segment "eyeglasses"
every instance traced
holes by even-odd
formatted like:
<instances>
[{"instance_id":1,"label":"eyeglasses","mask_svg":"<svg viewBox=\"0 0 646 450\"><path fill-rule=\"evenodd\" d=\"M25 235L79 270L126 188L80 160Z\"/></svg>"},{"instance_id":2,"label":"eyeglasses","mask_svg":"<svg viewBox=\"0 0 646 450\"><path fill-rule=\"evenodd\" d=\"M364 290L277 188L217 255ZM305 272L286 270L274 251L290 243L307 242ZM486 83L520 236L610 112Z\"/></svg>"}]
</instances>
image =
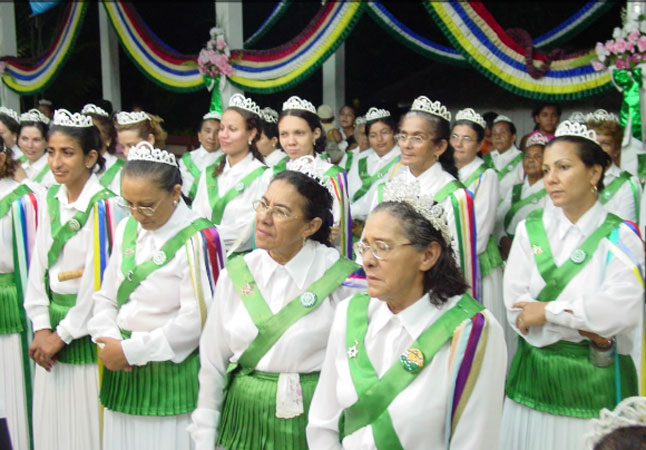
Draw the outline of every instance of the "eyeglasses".
<instances>
[{"instance_id":1,"label":"eyeglasses","mask_svg":"<svg viewBox=\"0 0 646 450\"><path fill-rule=\"evenodd\" d=\"M161 203L163 199L160 199L155 206L150 207L142 206L134 206L128 201L122 197L117 198L117 205L123 209L128 210L132 213L136 209L140 214L144 216L149 217L153 216L155 212Z\"/></svg>"},{"instance_id":2,"label":"eyeglasses","mask_svg":"<svg viewBox=\"0 0 646 450\"><path fill-rule=\"evenodd\" d=\"M475 140L475 139L469 136L460 136L456 134L451 134L450 137L451 141L453 141L457 142L461 140L466 143L468 144L476 141Z\"/></svg>"},{"instance_id":3,"label":"eyeglasses","mask_svg":"<svg viewBox=\"0 0 646 450\"><path fill-rule=\"evenodd\" d=\"M406 134L396 134L395 137L399 144L404 145L410 140L411 144L415 146L417 146L422 145L425 141L432 140L423 138L420 136L414 135L410 136Z\"/></svg>"},{"instance_id":4,"label":"eyeglasses","mask_svg":"<svg viewBox=\"0 0 646 450\"><path fill-rule=\"evenodd\" d=\"M367 136L371 139L375 139L379 137L380 136L385 138L391 135L393 131L389 130L381 130L383 131L371 133Z\"/></svg>"},{"instance_id":5,"label":"eyeglasses","mask_svg":"<svg viewBox=\"0 0 646 450\"><path fill-rule=\"evenodd\" d=\"M385 259L392 250L396 248L409 245L414 245L411 242L402 244L392 245L380 240L375 240L372 244L368 244L363 241L360 241L355 244L355 250L359 255L363 256L366 251L370 250L371 253L376 259L381 260Z\"/></svg>"},{"instance_id":6,"label":"eyeglasses","mask_svg":"<svg viewBox=\"0 0 646 450\"><path fill-rule=\"evenodd\" d=\"M253 207L257 213L262 213L269 212L274 220L278 221L282 221L290 219L295 219L300 217L297 216L292 216L290 212L285 208L281 206L272 206L268 205L262 200L257 200L252 203Z\"/></svg>"}]
</instances>

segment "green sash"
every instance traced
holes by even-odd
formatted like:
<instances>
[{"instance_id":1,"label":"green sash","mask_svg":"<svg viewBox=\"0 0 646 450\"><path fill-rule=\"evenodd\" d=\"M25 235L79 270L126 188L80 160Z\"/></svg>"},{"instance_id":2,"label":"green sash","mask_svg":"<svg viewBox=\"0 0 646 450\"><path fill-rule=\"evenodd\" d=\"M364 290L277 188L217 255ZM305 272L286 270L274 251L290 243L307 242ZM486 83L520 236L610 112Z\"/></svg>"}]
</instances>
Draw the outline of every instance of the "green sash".
<instances>
[{"instance_id":1,"label":"green sash","mask_svg":"<svg viewBox=\"0 0 646 450\"><path fill-rule=\"evenodd\" d=\"M26 163L27 161L27 157L23 154L21 155L16 159L22 163Z\"/></svg>"},{"instance_id":2,"label":"green sash","mask_svg":"<svg viewBox=\"0 0 646 450\"><path fill-rule=\"evenodd\" d=\"M113 165L107 170L103 173L99 179L99 182L103 187L108 188L118 173L125 164L123 160L117 159Z\"/></svg>"},{"instance_id":3,"label":"green sash","mask_svg":"<svg viewBox=\"0 0 646 450\"><path fill-rule=\"evenodd\" d=\"M50 168L48 164L46 164L34 178L33 182L34 181L40 183L43 179L46 174L50 171Z\"/></svg>"},{"instance_id":4,"label":"green sash","mask_svg":"<svg viewBox=\"0 0 646 450\"><path fill-rule=\"evenodd\" d=\"M642 184L646 183L646 154L638 154L637 157L638 160L637 175L640 180Z\"/></svg>"},{"instance_id":5,"label":"green sash","mask_svg":"<svg viewBox=\"0 0 646 450\"><path fill-rule=\"evenodd\" d=\"M493 236L490 236L485 251L478 255L478 259L479 259L481 276L483 277L491 273L494 269L503 265L503 261L499 251L499 249Z\"/></svg>"},{"instance_id":6,"label":"green sash","mask_svg":"<svg viewBox=\"0 0 646 450\"><path fill-rule=\"evenodd\" d=\"M395 431L387 408L391 403L416 377L420 372L406 370L399 359L379 378L365 350L365 339L368 327L368 310L370 299L368 295L364 293L355 295L348 304L346 335L346 346L357 350L355 357L348 357L348 363L353 383L359 399L342 412L339 419L339 434L341 439L368 425L372 425L373 436L377 448L381 450L403 449ZM410 348L422 350L424 362L422 369L428 366L435 355L453 335L454 330L465 320L485 309L468 294L464 294L457 304L446 312L429 327L411 344Z\"/></svg>"},{"instance_id":7,"label":"green sash","mask_svg":"<svg viewBox=\"0 0 646 450\"><path fill-rule=\"evenodd\" d=\"M242 180L229 190L221 197L218 196L218 182L217 177L213 176L213 168L218 164L217 162L205 169L209 204L212 210L212 214L211 221L218 226L221 222L224 211L228 203L243 192L251 183L263 174L267 167L263 166L257 168L245 176Z\"/></svg>"},{"instance_id":8,"label":"green sash","mask_svg":"<svg viewBox=\"0 0 646 450\"><path fill-rule=\"evenodd\" d=\"M483 174L487 169L491 168L487 163L483 163L477 168L462 182L464 186L468 188L471 184Z\"/></svg>"},{"instance_id":9,"label":"green sash","mask_svg":"<svg viewBox=\"0 0 646 450\"><path fill-rule=\"evenodd\" d=\"M193 180L191 186L189 190L188 196L191 200L195 200L196 193L199 185L199 181L201 176L201 171L193 161L190 152L183 155L181 159L184 163L187 169L192 176ZM222 160L226 155L220 155L214 163L215 166L219 165Z\"/></svg>"},{"instance_id":10,"label":"green sash","mask_svg":"<svg viewBox=\"0 0 646 450\"><path fill-rule=\"evenodd\" d=\"M457 180L452 180L440 189L433 197L435 202L440 203L442 202L457 190L466 187L462 183Z\"/></svg>"},{"instance_id":11,"label":"green sash","mask_svg":"<svg viewBox=\"0 0 646 450\"><path fill-rule=\"evenodd\" d=\"M240 365L243 369L243 373L253 371L266 352L275 344L288 328L300 319L314 310L353 272L359 268L357 264L342 256L327 270L323 276L312 284L305 293L293 299L276 314L272 313L256 284L242 256L228 262L227 269L236 290L255 325L258 329L257 336L243 353L236 364L229 368L228 375Z\"/></svg>"},{"instance_id":12,"label":"green sash","mask_svg":"<svg viewBox=\"0 0 646 450\"><path fill-rule=\"evenodd\" d=\"M631 174L626 171L624 171L610 182L599 195L599 200L602 204L606 204L618 191L624 183L628 182L630 186L633 197L635 212L635 216L638 221L639 217L639 192Z\"/></svg>"},{"instance_id":13,"label":"green sash","mask_svg":"<svg viewBox=\"0 0 646 450\"><path fill-rule=\"evenodd\" d=\"M498 176L498 180L500 181L523 160L524 154L521 152L504 167L500 170L496 169L492 156L488 153L483 156L484 161L492 168L495 170Z\"/></svg>"},{"instance_id":14,"label":"green sash","mask_svg":"<svg viewBox=\"0 0 646 450\"><path fill-rule=\"evenodd\" d=\"M387 164L379 170L375 172L372 176L368 174L367 165L367 157L358 161L358 171L362 184L359 190L357 190L352 198L352 202L355 202L365 195L375 182L383 177L391 168L394 165L401 159L401 156L397 156Z\"/></svg>"},{"instance_id":15,"label":"green sash","mask_svg":"<svg viewBox=\"0 0 646 450\"><path fill-rule=\"evenodd\" d=\"M521 200L520 198L522 187L522 183L514 185L512 189L512 204L510 209L505 216L504 221L504 227L506 231L513 218L518 211L524 207L531 203L537 203L540 199L546 195L546 190L542 189L532 194Z\"/></svg>"},{"instance_id":16,"label":"green sash","mask_svg":"<svg viewBox=\"0 0 646 450\"><path fill-rule=\"evenodd\" d=\"M4 217L9 211L14 201L27 194L33 191L25 185L21 184L12 191L0 199L0 218Z\"/></svg>"},{"instance_id":17,"label":"green sash","mask_svg":"<svg viewBox=\"0 0 646 450\"><path fill-rule=\"evenodd\" d=\"M286 170L286 166L290 159L289 156L286 156L277 163L273 168L273 176L275 176L280 173Z\"/></svg>"},{"instance_id":18,"label":"green sash","mask_svg":"<svg viewBox=\"0 0 646 450\"><path fill-rule=\"evenodd\" d=\"M348 150L346 153L346 163L345 168L346 172L349 172L351 168L354 157L358 150Z\"/></svg>"}]
</instances>

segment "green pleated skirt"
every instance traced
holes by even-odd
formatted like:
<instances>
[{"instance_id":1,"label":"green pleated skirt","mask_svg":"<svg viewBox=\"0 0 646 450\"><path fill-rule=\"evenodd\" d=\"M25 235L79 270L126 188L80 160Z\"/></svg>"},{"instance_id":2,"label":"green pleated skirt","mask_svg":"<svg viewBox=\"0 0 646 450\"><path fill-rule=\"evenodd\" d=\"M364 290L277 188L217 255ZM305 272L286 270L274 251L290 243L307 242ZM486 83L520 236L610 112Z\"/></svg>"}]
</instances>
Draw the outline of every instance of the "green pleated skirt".
<instances>
[{"instance_id":1,"label":"green pleated skirt","mask_svg":"<svg viewBox=\"0 0 646 450\"><path fill-rule=\"evenodd\" d=\"M91 341L90 335L71 341L68 345L66 345L57 353L56 358L58 362L77 365L97 363L97 345ZM61 321L63 320L71 308L76 302L76 294L60 294L52 292L49 305L50 323L53 331Z\"/></svg>"},{"instance_id":2,"label":"green pleated skirt","mask_svg":"<svg viewBox=\"0 0 646 450\"><path fill-rule=\"evenodd\" d=\"M19 301L18 296L14 273L2 273L0 276L0 334L9 334L18 333L24 331L23 315L21 311L22 306Z\"/></svg>"},{"instance_id":3,"label":"green pleated skirt","mask_svg":"<svg viewBox=\"0 0 646 450\"><path fill-rule=\"evenodd\" d=\"M223 404L219 427L217 445L229 450L295 450L308 449L305 432L310 404L319 378L319 373L299 374L303 398L304 413L291 419L276 418L276 393L279 374L255 371L248 374L237 372L232 380Z\"/></svg>"}]
</instances>

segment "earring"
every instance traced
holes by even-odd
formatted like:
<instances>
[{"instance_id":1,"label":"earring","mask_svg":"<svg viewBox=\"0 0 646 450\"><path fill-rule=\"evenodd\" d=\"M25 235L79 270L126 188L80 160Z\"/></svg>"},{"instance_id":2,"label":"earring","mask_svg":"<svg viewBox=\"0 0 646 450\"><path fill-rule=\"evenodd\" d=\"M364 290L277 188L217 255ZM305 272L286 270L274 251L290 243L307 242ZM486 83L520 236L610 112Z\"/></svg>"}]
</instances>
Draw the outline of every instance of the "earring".
<instances>
[{"instance_id":1,"label":"earring","mask_svg":"<svg viewBox=\"0 0 646 450\"><path fill-rule=\"evenodd\" d=\"M249 147L250 146L252 145L252 141L250 139L248 142Z\"/></svg>"},{"instance_id":2,"label":"earring","mask_svg":"<svg viewBox=\"0 0 646 450\"><path fill-rule=\"evenodd\" d=\"M592 185L591 188L592 193L596 195L597 195L598 191L598 189L596 185Z\"/></svg>"},{"instance_id":3,"label":"earring","mask_svg":"<svg viewBox=\"0 0 646 450\"><path fill-rule=\"evenodd\" d=\"M174 207L175 206L178 204L178 200L174 200L173 203Z\"/></svg>"},{"instance_id":4,"label":"earring","mask_svg":"<svg viewBox=\"0 0 646 450\"><path fill-rule=\"evenodd\" d=\"M91 169L93 167L91 166L86 166L87 169Z\"/></svg>"}]
</instances>

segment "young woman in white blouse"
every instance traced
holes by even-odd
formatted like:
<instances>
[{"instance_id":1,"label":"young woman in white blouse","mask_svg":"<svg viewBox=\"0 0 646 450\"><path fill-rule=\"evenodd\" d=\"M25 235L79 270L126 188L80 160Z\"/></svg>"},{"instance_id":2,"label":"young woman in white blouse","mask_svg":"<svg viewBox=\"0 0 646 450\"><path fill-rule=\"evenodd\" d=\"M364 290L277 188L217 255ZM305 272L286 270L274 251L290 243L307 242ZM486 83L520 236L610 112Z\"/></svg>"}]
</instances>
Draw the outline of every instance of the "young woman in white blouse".
<instances>
[{"instance_id":1,"label":"young woman in white blouse","mask_svg":"<svg viewBox=\"0 0 646 450\"><path fill-rule=\"evenodd\" d=\"M411 184L395 186L389 185L385 194L386 202L379 204L368 217L358 249L361 254L369 292L356 295L340 304L335 315L321 376L311 406L307 434L309 449L380 449L495 449L498 442L506 361L506 352L502 329L493 316L465 292L469 289L453 257L450 232L443 209Z\"/></svg>"},{"instance_id":2,"label":"young woman in white blouse","mask_svg":"<svg viewBox=\"0 0 646 450\"><path fill-rule=\"evenodd\" d=\"M105 169L99 176L99 181L101 185L109 189L116 194L120 193L121 186L120 179L120 172L125 162L116 156L117 134L114 122L107 111L97 105L91 104L86 104L80 113L87 115L92 118L92 121L99 131L101 136L102 146L100 152L101 156L106 160Z\"/></svg>"},{"instance_id":3,"label":"young woman in white blouse","mask_svg":"<svg viewBox=\"0 0 646 450\"><path fill-rule=\"evenodd\" d=\"M105 273L103 286L94 296L94 313L87 326L93 338L101 347L98 356L104 367L100 396L104 408L103 450L141 449L170 450L188 450L192 448L190 436L186 430L197 401L199 360L197 346L207 310L210 306L218 274L225 262L217 231L210 222L198 216L188 208L181 196L181 177L174 155L143 142L132 148L122 172L121 205L130 211L131 216L120 223L116 231L113 253Z\"/></svg>"},{"instance_id":4,"label":"young woman in white blouse","mask_svg":"<svg viewBox=\"0 0 646 450\"><path fill-rule=\"evenodd\" d=\"M505 310L502 297L502 261L496 240L493 236L496 217L496 211L500 198L499 183L496 171L482 160L478 155L482 145L486 123L482 117L470 107L458 112L451 133L450 143L454 149L454 155L460 181L473 195L477 241L476 248L479 261L479 273L482 285L482 302L495 316L502 323L505 318Z\"/></svg>"},{"instance_id":5,"label":"young woman in white blouse","mask_svg":"<svg viewBox=\"0 0 646 450\"><path fill-rule=\"evenodd\" d=\"M603 174L611 159L596 142L595 132L580 124L564 121L557 130L556 137L546 147L543 162L545 188L556 208L534 211L517 228L504 275L504 298L509 322L520 336L507 381L500 448L533 450L584 449L584 436L589 430L591 418L598 417L602 408L613 409L622 398L637 395L637 374L630 352L642 344L634 332L643 320L643 243L632 224L606 211L597 198L603 190Z\"/></svg>"},{"instance_id":6,"label":"young woman in white blouse","mask_svg":"<svg viewBox=\"0 0 646 450\"><path fill-rule=\"evenodd\" d=\"M252 248L253 220L255 214L252 203L260 198L269 182L271 175L263 161L263 157L258 151L256 144L260 136L260 109L250 98L246 98L240 94L234 94L231 98L227 109L223 112L219 135L220 146L226 157L211 165L206 167L200 179L193 207L194 211L217 225L221 238L230 254L249 252Z\"/></svg>"},{"instance_id":7,"label":"young woman in white blouse","mask_svg":"<svg viewBox=\"0 0 646 450\"><path fill-rule=\"evenodd\" d=\"M263 156L265 163L268 167L272 168L274 173L278 173L285 170L287 163L290 159L284 151L280 147L279 143L278 128L277 124L279 115L274 109L267 107L261 110L262 123L261 128L261 136L257 143L258 150Z\"/></svg>"},{"instance_id":8,"label":"young woman in white blouse","mask_svg":"<svg viewBox=\"0 0 646 450\"><path fill-rule=\"evenodd\" d=\"M51 121L35 108L20 116L20 125L17 143L26 159L23 164L23 168L27 177L32 183L32 185L39 185L46 189L56 182L48 164L48 159L46 154L48 126Z\"/></svg>"},{"instance_id":9,"label":"young woman in white blouse","mask_svg":"<svg viewBox=\"0 0 646 450\"><path fill-rule=\"evenodd\" d=\"M116 114L115 119L115 127L117 131L117 139L124 156L127 158L129 149L142 141L146 141L157 148L164 148L167 136L167 132L163 129L162 124L164 121L161 117L141 111L125 112L123 111Z\"/></svg>"},{"instance_id":10,"label":"young woman in white blouse","mask_svg":"<svg viewBox=\"0 0 646 450\"><path fill-rule=\"evenodd\" d=\"M328 334L336 306L343 298L357 291L351 274L359 267L329 246L332 199L329 188L319 184L323 175L321 161L309 155L275 177L268 189L256 204L255 238L258 249L230 261L218 280L214 303L207 320L200 343L200 391L191 431L198 450L212 450L216 444L229 450L257 448L306 449L305 429L309 407L323 361Z\"/></svg>"},{"instance_id":11,"label":"young woman in white blouse","mask_svg":"<svg viewBox=\"0 0 646 450\"><path fill-rule=\"evenodd\" d=\"M98 373L96 361L96 347L88 336L87 322L92 312L92 293L101 286L101 275L107 263L114 228L120 217L113 193L100 185L95 170L103 167L104 160L99 154L101 143L99 133L88 116L57 109L49 133L47 147L48 161L58 184L49 189L39 209L38 228L25 299L25 307L35 333L29 349L30 356L37 364L34 380L33 424L34 428L34 449L39 450L60 448L79 450L100 448L100 413L98 399Z\"/></svg>"}]
</instances>

